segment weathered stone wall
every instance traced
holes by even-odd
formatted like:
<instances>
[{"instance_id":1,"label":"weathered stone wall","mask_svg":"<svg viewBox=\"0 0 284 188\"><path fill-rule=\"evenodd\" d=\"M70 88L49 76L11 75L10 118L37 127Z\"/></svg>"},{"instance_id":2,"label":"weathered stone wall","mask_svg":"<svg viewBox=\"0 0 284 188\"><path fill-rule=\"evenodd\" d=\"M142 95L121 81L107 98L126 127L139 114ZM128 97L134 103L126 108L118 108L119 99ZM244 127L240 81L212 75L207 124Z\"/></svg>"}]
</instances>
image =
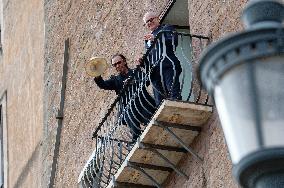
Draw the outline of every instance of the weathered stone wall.
<instances>
[{"instance_id":1,"label":"weathered stone wall","mask_svg":"<svg viewBox=\"0 0 284 188\"><path fill-rule=\"evenodd\" d=\"M210 36L214 42L215 41L223 37L227 34L231 32L239 31L243 28L240 21L240 17L244 6L248 0L240 0L236 1L232 0L227 0L217 1L211 0L206 2L199 0L189 0L189 22L191 29L191 33L197 33L201 35Z\"/></svg>"},{"instance_id":2,"label":"weathered stone wall","mask_svg":"<svg viewBox=\"0 0 284 188\"><path fill-rule=\"evenodd\" d=\"M3 12L2 34L3 54L1 54L0 71L0 99L5 92L7 92L7 139L3 143L7 143L8 149L7 153L8 171L3 172L8 174L8 179L5 179L5 187L23 187L36 188L41 186L40 182L41 164L40 158L41 152L41 146L43 114L43 69L44 61L43 57L44 51L44 33L43 10L43 5L42 1L34 0L2 0Z\"/></svg>"},{"instance_id":3,"label":"weathered stone wall","mask_svg":"<svg viewBox=\"0 0 284 188\"><path fill-rule=\"evenodd\" d=\"M142 37L146 32L143 27L142 16L149 9L160 11L167 1L149 0L142 1L108 0L78 0L74 1L68 0L61 1L51 0L46 0L44 5L45 11L45 73L45 88L44 121L45 125L44 140L44 151L42 161L44 165L44 174L42 180L42 187L47 187L50 176L57 122L55 117L59 108L64 47L64 42L68 37L71 41L69 68L67 81L63 128L61 139L60 154L56 174L56 187L76 187L78 176L84 165L94 148L94 143L91 139L92 133L104 115L116 95L112 92L101 90L95 85L92 79L85 74L84 65L91 56L103 56L109 60L112 54L120 52L126 55L130 64L143 53L143 41ZM190 179L186 180L174 173L170 177L166 183L167 187L237 187L231 176L231 164L216 111L208 124L204 126L203 130L191 146L204 158L204 162L200 164L188 154L180 164L183 170L189 174ZM190 25L192 33L209 36L215 41L226 33L242 29L239 19L241 11L245 1L213 1L189 0ZM108 77L115 70L109 69L104 76Z\"/></svg>"},{"instance_id":4,"label":"weathered stone wall","mask_svg":"<svg viewBox=\"0 0 284 188\"><path fill-rule=\"evenodd\" d=\"M167 1L149 0L142 1L108 0L64 0L60 1L54 0L37 1L31 0L3 0L4 24L3 54L0 58L0 98L7 90L7 105L8 139L4 142L8 143L8 187L48 187L51 172L51 168L57 124L56 116L59 108L64 48L64 42L68 37L71 41L64 114L63 129L61 138L60 153L57 166L55 187L76 187L78 176L86 161L94 148L94 143L91 139L92 133L114 99L114 93L98 89L91 78L85 74L84 65L91 56L103 56L109 60L112 54L120 52L126 55L129 63L133 66L133 61L139 57L143 51L143 41L142 37L146 32L142 20L143 14L150 9L160 11ZM218 117L215 111L211 119L191 146L196 151L205 159L201 165L189 155L185 156L179 165L191 178L187 180L173 173L166 182L167 187L237 187L231 176L231 164ZM246 0L238 1L229 0L221 1L189 1L190 24L192 33L211 36L213 41L223 37L226 33L241 30L242 28L239 17ZM114 72L111 68L105 73L106 77ZM44 121L44 129L41 128Z\"/></svg>"},{"instance_id":5,"label":"weathered stone wall","mask_svg":"<svg viewBox=\"0 0 284 188\"><path fill-rule=\"evenodd\" d=\"M129 1L121 0L75 0L77 1L69 0L62 1L50 0L45 0L45 25L46 37L45 60L45 102L44 106L45 114L45 135L43 161L45 168L43 179L43 185L47 186L50 178L52 160L57 123L55 117L59 108L62 70L63 62L64 42L68 37L70 40L70 56L68 76L66 92L63 127L61 139L60 154L56 174L56 187L76 187L79 174L88 158L91 154L94 148L94 143L91 139L93 132L115 97L115 93L102 90L98 88L91 77L87 76L84 69L84 65L91 56L101 56L105 57L109 60L112 55L118 52L125 54L131 67L133 66L133 61L139 57L143 51L143 36L146 32L142 20L143 14L150 9L151 1L153 5L152 9L160 11L166 2L166 0L160 1L153 1L147 0L143 1L133 0ZM107 77L115 71L110 68L104 76Z\"/></svg>"}]
</instances>

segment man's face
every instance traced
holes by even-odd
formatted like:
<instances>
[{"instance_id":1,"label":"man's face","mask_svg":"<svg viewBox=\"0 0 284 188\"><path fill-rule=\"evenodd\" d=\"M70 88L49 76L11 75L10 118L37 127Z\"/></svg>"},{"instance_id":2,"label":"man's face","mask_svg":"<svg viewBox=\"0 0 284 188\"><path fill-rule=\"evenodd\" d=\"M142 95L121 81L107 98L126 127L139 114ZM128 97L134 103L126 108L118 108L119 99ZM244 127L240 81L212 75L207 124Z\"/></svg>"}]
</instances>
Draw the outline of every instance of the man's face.
<instances>
[{"instance_id":1,"label":"man's face","mask_svg":"<svg viewBox=\"0 0 284 188\"><path fill-rule=\"evenodd\" d=\"M153 31L160 25L158 17L155 15L150 13L146 13L143 20L145 25L146 25L147 29L150 29L148 30Z\"/></svg>"},{"instance_id":2,"label":"man's face","mask_svg":"<svg viewBox=\"0 0 284 188\"><path fill-rule=\"evenodd\" d=\"M111 64L112 62L112 65L116 70L119 74L120 73L124 72L127 68L125 60L124 60L119 56L117 56L113 58Z\"/></svg>"}]
</instances>

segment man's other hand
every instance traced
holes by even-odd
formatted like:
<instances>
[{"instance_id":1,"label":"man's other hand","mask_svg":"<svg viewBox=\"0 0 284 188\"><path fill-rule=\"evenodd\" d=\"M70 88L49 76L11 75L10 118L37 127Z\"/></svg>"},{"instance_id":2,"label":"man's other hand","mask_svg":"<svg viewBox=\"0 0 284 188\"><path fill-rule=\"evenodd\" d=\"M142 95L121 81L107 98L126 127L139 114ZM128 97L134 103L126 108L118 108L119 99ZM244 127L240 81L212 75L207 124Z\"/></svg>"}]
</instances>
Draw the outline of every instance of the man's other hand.
<instances>
[{"instance_id":1,"label":"man's other hand","mask_svg":"<svg viewBox=\"0 0 284 188\"><path fill-rule=\"evenodd\" d=\"M147 34L144 36L144 40L148 40L153 41L154 39L154 35L152 34Z\"/></svg>"}]
</instances>

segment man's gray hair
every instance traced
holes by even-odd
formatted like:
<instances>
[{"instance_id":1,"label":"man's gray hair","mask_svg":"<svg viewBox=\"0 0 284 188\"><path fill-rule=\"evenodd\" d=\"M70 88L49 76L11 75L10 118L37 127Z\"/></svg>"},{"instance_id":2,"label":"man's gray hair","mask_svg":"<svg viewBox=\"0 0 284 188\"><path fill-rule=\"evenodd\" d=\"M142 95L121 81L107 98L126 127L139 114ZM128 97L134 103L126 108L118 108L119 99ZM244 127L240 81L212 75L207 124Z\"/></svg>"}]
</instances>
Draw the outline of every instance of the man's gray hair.
<instances>
[{"instance_id":1,"label":"man's gray hair","mask_svg":"<svg viewBox=\"0 0 284 188\"><path fill-rule=\"evenodd\" d=\"M159 14L158 13L153 11L148 11L150 12L146 12L143 17L143 21L145 22L148 20L145 20L146 15L149 16L150 15L152 17L159 17Z\"/></svg>"}]
</instances>

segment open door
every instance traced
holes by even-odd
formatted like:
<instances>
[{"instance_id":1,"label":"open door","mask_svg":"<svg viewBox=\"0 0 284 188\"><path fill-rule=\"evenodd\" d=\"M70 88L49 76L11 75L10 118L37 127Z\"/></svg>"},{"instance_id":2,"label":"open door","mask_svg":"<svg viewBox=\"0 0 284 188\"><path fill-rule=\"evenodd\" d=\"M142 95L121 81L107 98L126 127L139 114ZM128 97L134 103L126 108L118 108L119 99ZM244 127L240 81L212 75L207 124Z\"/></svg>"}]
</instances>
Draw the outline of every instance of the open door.
<instances>
[{"instance_id":1,"label":"open door","mask_svg":"<svg viewBox=\"0 0 284 188\"><path fill-rule=\"evenodd\" d=\"M180 82L182 85L182 89L181 93L182 97L182 100L189 101L194 101L194 96L191 91L193 78L192 71L193 73L192 66L192 50L190 32L189 19L188 0L170 0L167 5L163 12L160 14L160 18L161 24L166 24L175 25L177 32L186 34L178 37L178 45L176 49L176 55L180 61L182 66L182 73L180 77ZM188 93L191 93L190 99L189 97Z\"/></svg>"}]
</instances>

